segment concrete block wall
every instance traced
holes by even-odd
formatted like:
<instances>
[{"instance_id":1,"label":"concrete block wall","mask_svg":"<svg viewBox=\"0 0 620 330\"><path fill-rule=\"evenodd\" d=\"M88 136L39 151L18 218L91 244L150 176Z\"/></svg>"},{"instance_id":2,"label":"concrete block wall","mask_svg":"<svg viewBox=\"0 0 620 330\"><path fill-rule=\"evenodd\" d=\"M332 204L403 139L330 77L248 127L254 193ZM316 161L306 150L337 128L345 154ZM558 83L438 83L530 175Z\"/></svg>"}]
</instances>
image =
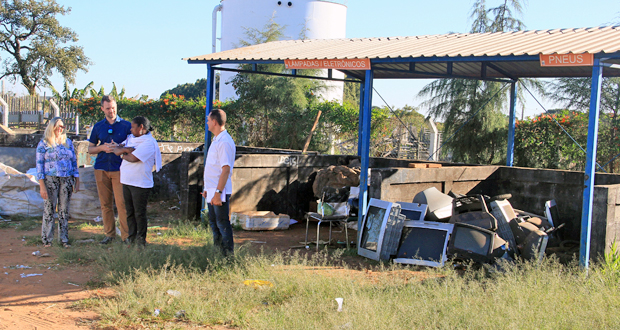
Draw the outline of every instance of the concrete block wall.
<instances>
[{"instance_id":1,"label":"concrete block wall","mask_svg":"<svg viewBox=\"0 0 620 330\"><path fill-rule=\"evenodd\" d=\"M233 174L233 194L231 198L231 211L238 212L260 210L287 214L298 217L308 210L309 202L315 200L312 191L313 174L319 170L331 165L348 164L350 156L316 155L286 154L243 154L237 153ZM202 202L199 194L202 188L203 162L203 153L193 153L183 153L182 159L187 165L188 173L180 182L188 182L181 192L181 200L187 204L181 206L182 214L189 218L198 217Z\"/></svg>"},{"instance_id":2,"label":"concrete block wall","mask_svg":"<svg viewBox=\"0 0 620 330\"><path fill-rule=\"evenodd\" d=\"M602 257L605 252L608 252L613 242L620 240L620 185L601 185L595 186L594 197L594 205L592 218L591 247L591 256L596 257Z\"/></svg>"},{"instance_id":3,"label":"concrete block wall","mask_svg":"<svg viewBox=\"0 0 620 330\"><path fill-rule=\"evenodd\" d=\"M203 145L199 143L185 143L158 141L159 148L162 155L162 169L158 172L153 172L154 187L151 193L151 198L156 200L174 198L180 199L180 173L185 172L186 168L181 159L182 152L196 150ZM78 166L93 166L97 155L88 154L88 141L78 141L74 143L76 150L78 161Z\"/></svg>"},{"instance_id":4,"label":"concrete block wall","mask_svg":"<svg viewBox=\"0 0 620 330\"><path fill-rule=\"evenodd\" d=\"M300 154L300 151L243 147L237 146L237 154L233 172L233 195L231 199L231 208L233 212L254 211L272 211L276 213L285 213L294 217L301 217L308 209L309 202L316 200L312 191L312 186L314 173L331 165L344 165L359 164L359 156L337 155ZM203 160L203 154L197 152L183 153L183 162L180 166L188 169L181 179L181 208L183 216L190 218L199 217L202 201L198 194L202 190ZM370 167L382 168L386 167L407 167L412 161L399 159L381 158L370 158ZM455 166L455 164L444 163L444 166Z\"/></svg>"},{"instance_id":5,"label":"concrete block wall","mask_svg":"<svg viewBox=\"0 0 620 330\"><path fill-rule=\"evenodd\" d=\"M0 163L10 166L23 173L36 166L36 147L41 140L43 136L42 134L15 134L11 135L7 134L0 134ZM74 142L84 138L80 136L68 135Z\"/></svg>"}]
</instances>

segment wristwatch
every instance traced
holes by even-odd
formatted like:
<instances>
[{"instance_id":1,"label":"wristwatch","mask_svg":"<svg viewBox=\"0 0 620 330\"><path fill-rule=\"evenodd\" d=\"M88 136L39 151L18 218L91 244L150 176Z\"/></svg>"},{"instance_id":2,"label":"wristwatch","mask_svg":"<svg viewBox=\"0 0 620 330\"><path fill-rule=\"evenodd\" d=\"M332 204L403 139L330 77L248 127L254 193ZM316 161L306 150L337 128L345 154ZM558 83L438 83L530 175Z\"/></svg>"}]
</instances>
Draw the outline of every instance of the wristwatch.
<instances>
[{"instance_id":1,"label":"wristwatch","mask_svg":"<svg viewBox=\"0 0 620 330\"><path fill-rule=\"evenodd\" d=\"M215 189L215 192L218 193L222 194L222 191L218 189Z\"/></svg>"},{"instance_id":2,"label":"wristwatch","mask_svg":"<svg viewBox=\"0 0 620 330\"><path fill-rule=\"evenodd\" d=\"M125 154L121 154L120 157L122 159L123 159Z\"/></svg>"}]
</instances>

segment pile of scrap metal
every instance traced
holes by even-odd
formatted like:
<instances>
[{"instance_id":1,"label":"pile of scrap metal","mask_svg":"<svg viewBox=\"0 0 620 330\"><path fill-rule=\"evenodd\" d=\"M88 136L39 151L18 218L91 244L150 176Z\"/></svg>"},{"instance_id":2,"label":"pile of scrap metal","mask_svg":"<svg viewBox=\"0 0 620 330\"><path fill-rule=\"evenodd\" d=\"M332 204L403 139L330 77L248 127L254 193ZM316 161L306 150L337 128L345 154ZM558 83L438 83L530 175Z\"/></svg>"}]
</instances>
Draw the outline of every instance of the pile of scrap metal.
<instances>
[{"instance_id":1,"label":"pile of scrap metal","mask_svg":"<svg viewBox=\"0 0 620 330\"><path fill-rule=\"evenodd\" d=\"M435 188L429 188L417 194L412 203L404 202L393 203L374 199L370 201L361 228L358 244L358 254L377 260L395 257L393 262L436 267L440 267L450 258L458 262L493 263L498 259L514 260L520 258L527 260L539 261L544 257L547 246L557 246L560 242L557 230L563 226L555 227L553 222L554 214L557 220L557 207L553 201L546 203L546 217L536 216L529 213L513 209L509 201L510 194L492 197L476 195L443 194Z\"/></svg>"}]
</instances>

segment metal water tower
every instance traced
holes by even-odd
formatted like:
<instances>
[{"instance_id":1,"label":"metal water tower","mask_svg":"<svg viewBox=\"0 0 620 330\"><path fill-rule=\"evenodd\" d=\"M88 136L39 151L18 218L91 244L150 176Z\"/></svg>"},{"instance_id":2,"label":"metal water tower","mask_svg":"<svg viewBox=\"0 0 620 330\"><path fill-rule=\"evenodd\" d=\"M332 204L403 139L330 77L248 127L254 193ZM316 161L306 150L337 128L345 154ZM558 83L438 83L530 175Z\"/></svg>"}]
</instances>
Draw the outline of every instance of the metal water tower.
<instances>
[{"instance_id":1,"label":"metal water tower","mask_svg":"<svg viewBox=\"0 0 620 330\"><path fill-rule=\"evenodd\" d=\"M220 51L230 50L239 47L241 40L246 40L246 30L251 29L262 30L272 19L283 28L283 40L296 40L303 36L307 39L322 39L345 38L346 32L346 15L347 7L343 4L334 1L312 0L292 0L288 1L270 0L221 0L220 4L213 9L213 23L212 52L216 52L216 39L218 28L217 12L221 12L221 27ZM221 71L220 90L220 101L237 97L231 84L225 84L234 77L234 73ZM343 95L343 82L326 81L327 89L321 96L326 100L335 100L341 103ZM332 77L344 79L344 74L334 70ZM327 70L323 70L320 75L327 77Z\"/></svg>"}]
</instances>

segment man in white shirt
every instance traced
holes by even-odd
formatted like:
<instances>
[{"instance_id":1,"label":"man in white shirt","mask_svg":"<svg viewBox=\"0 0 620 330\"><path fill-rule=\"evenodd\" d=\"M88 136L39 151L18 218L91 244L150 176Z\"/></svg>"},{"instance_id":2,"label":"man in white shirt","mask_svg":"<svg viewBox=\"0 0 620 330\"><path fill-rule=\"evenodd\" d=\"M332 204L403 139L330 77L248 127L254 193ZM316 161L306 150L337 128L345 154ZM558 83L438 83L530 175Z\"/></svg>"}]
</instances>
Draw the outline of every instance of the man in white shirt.
<instances>
[{"instance_id":1,"label":"man in white shirt","mask_svg":"<svg viewBox=\"0 0 620 330\"><path fill-rule=\"evenodd\" d=\"M202 195L208 205L208 212L209 224L213 233L214 245L219 247L224 255L232 255L234 247L233 242L232 228L229 217L229 207L230 197L232 193L232 182L231 180L236 151L234 141L225 129L226 119L226 113L220 109L214 109L210 113L207 119L208 130L215 135L207 154L204 172L204 187Z\"/></svg>"}]
</instances>

